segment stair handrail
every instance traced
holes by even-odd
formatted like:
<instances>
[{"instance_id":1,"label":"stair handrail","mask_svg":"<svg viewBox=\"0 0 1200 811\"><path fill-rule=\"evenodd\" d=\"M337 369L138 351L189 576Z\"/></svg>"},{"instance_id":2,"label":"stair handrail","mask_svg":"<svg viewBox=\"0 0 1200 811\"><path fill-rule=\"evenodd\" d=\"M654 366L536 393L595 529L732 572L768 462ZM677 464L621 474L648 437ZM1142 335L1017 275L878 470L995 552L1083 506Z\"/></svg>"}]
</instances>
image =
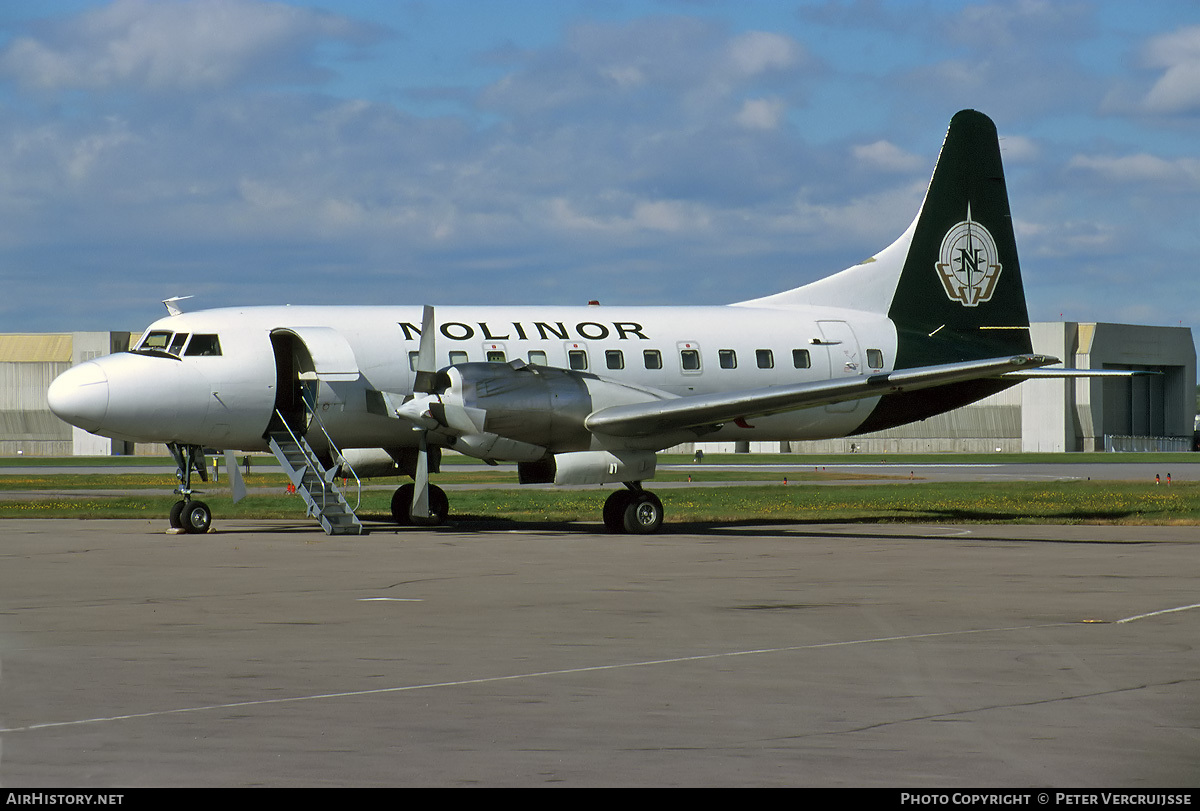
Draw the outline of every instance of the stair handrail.
<instances>
[{"instance_id":1,"label":"stair handrail","mask_svg":"<svg viewBox=\"0 0 1200 811\"><path fill-rule=\"evenodd\" d=\"M352 510L356 513L361 503L362 482L358 475L332 438L315 406L315 403L309 403L307 397L301 397L307 411L315 420L326 440L333 455L343 472L348 471L356 482L356 502Z\"/></svg>"},{"instance_id":2,"label":"stair handrail","mask_svg":"<svg viewBox=\"0 0 1200 811\"><path fill-rule=\"evenodd\" d=\"M319 462L313 458L315 454L307 443L293 431L287 420L277 407L275 412L293 441L304 456L308 465L312 467L316 461L316 467L320 470ZM327 498L328 482L325 482L323 476L318 476L322 481L322 496L321 509L324 510L327 505Z\"/></svg>"}]
</instances>

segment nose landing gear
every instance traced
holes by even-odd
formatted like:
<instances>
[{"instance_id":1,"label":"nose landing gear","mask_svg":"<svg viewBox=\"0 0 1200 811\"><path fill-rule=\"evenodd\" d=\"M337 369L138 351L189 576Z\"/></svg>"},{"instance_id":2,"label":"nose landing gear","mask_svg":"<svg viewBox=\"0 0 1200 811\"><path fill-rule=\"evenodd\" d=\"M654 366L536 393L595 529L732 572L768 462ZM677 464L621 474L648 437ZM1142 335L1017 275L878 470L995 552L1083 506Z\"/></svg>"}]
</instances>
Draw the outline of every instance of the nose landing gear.
<instances>
[{"instance_id":1,"label":"nose landing gear","mask_svg":"<svg viewBox=\"0 0 1200 811\"><path fill-rule=\"evenodd\" d=\"M202 481L208 480L201 446L169 443L168 447L177 465L176 476L179 484L175 492L184 497L172 506L169 518L172 528L190 534L200 534L208 532L211 527L212 517L211 510L205 502L192 499L191 477L193 470L199 473Z\"/></svg>"}]
</instances>

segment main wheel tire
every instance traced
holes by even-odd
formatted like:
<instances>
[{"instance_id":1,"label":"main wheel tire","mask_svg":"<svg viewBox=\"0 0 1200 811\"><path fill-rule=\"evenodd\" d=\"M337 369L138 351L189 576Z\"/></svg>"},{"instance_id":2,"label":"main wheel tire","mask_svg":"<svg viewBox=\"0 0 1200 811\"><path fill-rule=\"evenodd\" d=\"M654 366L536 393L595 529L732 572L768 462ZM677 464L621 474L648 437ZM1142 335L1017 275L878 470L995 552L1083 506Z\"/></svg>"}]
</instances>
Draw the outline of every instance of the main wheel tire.
<instances>
[{"instance_id":1,"label":"main wheel tire","mask_svg":"<svg viewBox=\"0 0 1200 811\"><path fill-rule=\"evenodd\" d=\"M183 509L181 516L182 525L186 532L192 534L202 534L208 532L211 526L212 516L208 505L201 501L190 501Z\"/></svg>"},{"instance_id":2,"label":"main wheel tire","mask_svg":"<svg viewBox=\"0 0 1200 811\"><path fill-rule=\"evenodd\" d=\"M625 533L624 516L626 508L637 494L629 490L619 490L614 492L606 499L602 513L603 522L608 532L614 534L620 534Z\"/></svg>"},{"instance_id":3,"label":"main wheel tire","mask_svg":"<svg viewBox=\"0 0 1200 811\"><path fill-rule=\"evenodd\" d=\"M407 483L400 486L393 495L391 506L392 515L397 524L408 526L416 524L426 526L439 525L447 519L449 510L448 498L443 490L435 485L429 485L429 503L430 517L419 519L411 516L411 510L415 485L411 483Z\"/></svg>"},{"instance_id":4,"label":"main wheel tire","mask_svg":"<svg viewBox=\"0 0 1200 811\"><path fill-rule=\"evenodd\" d=\"M448 498L443 490L435 485L430 485L429 492L429 501L431 513L437 517L437 524L443 523L447 520L449 513L449 507Z\"/></svg>"},{"instance_id":5,"label":"main wheel tire","mask_svg":"<svg viewBox=\"0 0 1200 811\"><path fill-rule=\"evenodd\" d=\"M430 516L426 518L420 518L410 515L410 523L421 526L434 526L441 525L447 519L449 510L448 499L445 493L440 487L430 484L428 494L428 504ZM409 505L411 510L411 490Z\"/></svg>"},{"instance_id":6,"label":"main wheel tire","mask_svg":"<svg viewBox=\"0 0 1200 811\"><path fill-rule=\"evenodd\" d=\"M407 483L400 486L395 492L391 501L391 513L396 523L402 526L411 525L410 511L413 497L414 484Z\"/></svg>"},{"instance_id":7,"label":"main wheel tire","mask_svg":"<svg viewBox=\"0 0 1200 811\"><path fill-rule=\"evenodd\" d=\"M659 498L651 492L644 491L639 493L626 505L623 515L623 520L625 531L632 534L652 534L658 531L663 521L664 512L662 504Z\"/></svg>"}]
</instances>

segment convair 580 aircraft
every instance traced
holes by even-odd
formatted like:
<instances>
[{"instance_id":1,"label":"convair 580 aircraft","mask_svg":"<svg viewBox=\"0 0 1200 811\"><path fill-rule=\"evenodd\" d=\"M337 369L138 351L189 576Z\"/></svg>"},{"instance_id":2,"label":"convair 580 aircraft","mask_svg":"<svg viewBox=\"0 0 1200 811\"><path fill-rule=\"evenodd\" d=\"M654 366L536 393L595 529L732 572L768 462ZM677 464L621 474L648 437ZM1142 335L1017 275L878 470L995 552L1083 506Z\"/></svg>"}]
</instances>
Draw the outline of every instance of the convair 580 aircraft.
<instances>
[{"instance_id":1,"label":"convair 580 aircraft","mask_svg":"<svg viewBox=\"0 0 1200 811\"><path fill-rule=\"evenodd\" d=\"M522 483L625 484L604 504L603 521L612 532L651 533L663 522L663 505L642 483L654 476L657 450L696 440L801 440L852 436L927 418L997 393L1057 359L1034 355L996 129L986 115L964 110L952 120L921 210L912 225L893 244L860 265L787 292L724 306L678 307L507 307L305 306L228 308L184 313L168 302L170 315L150 325L135 349L76 365L53 382L47 396L54 414L87 431L118 439L169 444L178 464L182 498L172 511L171 524L192 532L207 531L212 517L205 503L192 498L191 473L204 474L201 449L273 451L328 532L360 532L361 526L333 481L347 476L404 475L414 478L393 496L392 512L400 523L437 523L448 515L447 498L429 479L446 447L488 462L516 462ZM235 498L245 491L232 464Z\"/></svg>"}]
</instances>

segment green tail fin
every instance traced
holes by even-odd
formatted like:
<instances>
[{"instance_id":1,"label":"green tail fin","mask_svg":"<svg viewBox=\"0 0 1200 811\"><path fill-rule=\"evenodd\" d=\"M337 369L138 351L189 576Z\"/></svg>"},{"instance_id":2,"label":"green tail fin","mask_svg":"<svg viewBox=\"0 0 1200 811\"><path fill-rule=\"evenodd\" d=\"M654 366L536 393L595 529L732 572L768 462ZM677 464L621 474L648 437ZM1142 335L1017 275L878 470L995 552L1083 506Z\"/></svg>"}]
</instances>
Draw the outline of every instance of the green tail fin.
<instances>
[{"instance_id":1,"label":"green tail fin","mask_svg":"<svg viewBox=\"0 0 1200 811\"><path fill-rule=\"evenodd\" d=\"M920 213L888 313L898 330L897 369L1032 352L1028 317L996 127L985 114L966 109L953 116Z\"/></svg>"}]
</instances>

